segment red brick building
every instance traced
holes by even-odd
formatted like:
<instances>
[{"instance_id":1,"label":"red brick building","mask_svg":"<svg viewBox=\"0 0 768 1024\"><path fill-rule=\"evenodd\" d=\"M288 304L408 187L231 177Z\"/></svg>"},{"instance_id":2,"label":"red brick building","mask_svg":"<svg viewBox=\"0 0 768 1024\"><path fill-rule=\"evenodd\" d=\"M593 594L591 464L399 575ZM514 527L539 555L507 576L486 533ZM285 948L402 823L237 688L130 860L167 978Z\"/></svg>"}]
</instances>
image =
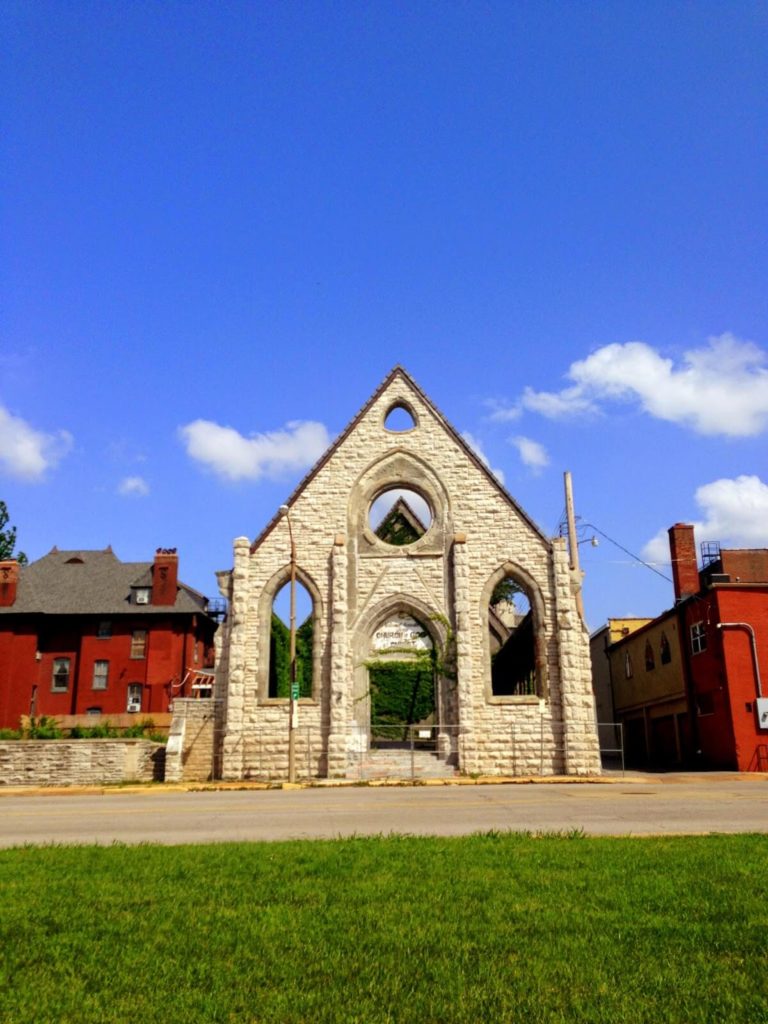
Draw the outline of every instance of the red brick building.
<instances>
[{"instance_id":1,"label":"red brick building","mask_svg":"<svg viewBox=\"0 0 768 1024\"><path fill-rule=\"evenodd\" d=\"M17 728L21 715L119 714L132 711L147 715L167 711L173 696L190 696L192 674L213 666L213 639L217 623L209 612L207 598L178 580L178 558L175 550L158 549L153 562L122 563L109 548L102 551L53 551L25 567L14 561L0 562L0 727Z\"/></svg>"},{"instance_id":2,"label":"red brick building","mask_svg":"<svg viewBox=\"0 0 768 1024\"><path fill-rule=\"evenodd\" d=\"M699 570L692 526L678 523L669 530L676 605L607 649L617 719L623 722L629 762L667 767L675 765L743 771L768 770L768 549L718 549L710 545L705 565ZM662 654L665 639L667 658Z\"/></svg>"}]
</instances>

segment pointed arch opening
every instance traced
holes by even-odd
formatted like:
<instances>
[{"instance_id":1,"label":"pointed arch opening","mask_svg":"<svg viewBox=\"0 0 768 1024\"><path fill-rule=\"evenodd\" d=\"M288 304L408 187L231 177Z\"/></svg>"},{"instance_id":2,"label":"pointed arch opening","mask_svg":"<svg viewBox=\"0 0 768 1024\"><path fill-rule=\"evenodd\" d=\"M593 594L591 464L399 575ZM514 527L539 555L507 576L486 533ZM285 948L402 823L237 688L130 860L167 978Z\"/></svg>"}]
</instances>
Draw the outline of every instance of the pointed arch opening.
<instances>
[{"instance_id":1,"label":"pointed arch opening","mask_svg":"<svg viewBox=\"0 0 768 1024\"><path fill-rule=\"evenodd\" d=\"M547 696L548 691L543 632L543 603L538 589L530 576L518 567L507 562L489 581L484 592L484 612L487 624L487 695L493 701L534 701Z\"/></svg>"},{"instance_id":2,"label":"pointed arch opening","mask_svg":"<svg viewBox=\"0 0 768 1024\"><path fill-rule=\"evenodd\" d=\"M264 587L259 600L259 623L258 695L261 700L287 702L290 697L290 568L286 566L273 576ZM296 580L296 680L299 685L299 700L318 700L321 675L322 601L316 583L298 566Z\"/></svg>"},{"instance_id":3,"label":"pointed arch opening","mask_svg":"<svg viewBox=\"0 0 768 1024\"><path fill-rule=\"evenodd\" d=\"M290 695L291 669L290 644L290 581L287 581L276 593L273 601L270 622L270 639L268 685L268 697L288 699ZM314 605L311 595L305 586L297 579L295 600L296 636L296 680L299 687L299 698L312 698L313 686Z\"/></svg>"}]
</instances>

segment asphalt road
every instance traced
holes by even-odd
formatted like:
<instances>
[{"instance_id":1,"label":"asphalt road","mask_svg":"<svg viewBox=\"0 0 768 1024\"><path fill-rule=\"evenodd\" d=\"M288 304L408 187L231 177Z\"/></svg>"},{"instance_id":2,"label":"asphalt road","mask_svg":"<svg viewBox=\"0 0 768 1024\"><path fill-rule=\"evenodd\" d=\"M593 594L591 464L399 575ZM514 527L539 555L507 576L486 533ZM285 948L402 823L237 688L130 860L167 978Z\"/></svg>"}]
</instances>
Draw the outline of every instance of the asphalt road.
<instances>
[{"instance_id":1,"label":"asphalt road","mask_svg":"<svg viewBox=\"0 0 768 1024\"><path fill-rule=\"evenodd\" d=\"M116 791L103 794L5 795L0 800L0 846L58 843L155 843L168 844L274 840L396 833L454 835L494 829L544 831L580 829L589 834L632 835L725 832L768 832L768 776L682 775L671 777L635 777L606 784L551 784L389 788L325 788L290 790L237 790L185 792L151 789L139 792Z\"/></svg>"}]
</instances>

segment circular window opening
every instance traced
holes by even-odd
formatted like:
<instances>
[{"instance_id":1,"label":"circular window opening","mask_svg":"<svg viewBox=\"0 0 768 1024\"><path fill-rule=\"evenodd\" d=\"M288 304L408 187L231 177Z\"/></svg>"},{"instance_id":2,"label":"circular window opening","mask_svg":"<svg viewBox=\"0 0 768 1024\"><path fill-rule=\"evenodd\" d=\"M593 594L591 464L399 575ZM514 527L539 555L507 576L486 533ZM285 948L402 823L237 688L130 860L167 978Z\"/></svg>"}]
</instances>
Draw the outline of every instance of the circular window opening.
<instances>
[{"instance_id":1,"label":"circular window opening","mask_svg":"<svg viewBox=\"0 0 768 1024\"><path fill-rule=\"evenodd\" d=\"M387 414L384 421L384 428L392 432L406 432L416 428L416 422L413 415L406 406L398 404L392 407Z\"/></svg>"},{"instance_id":2,"label":"circular window opening","mask_svg":"<svg viewBox=\"0 0 768 1024\"><path fill-rule=\"evenodd\" d=\"M384 491L373 501L369 510L369 524L372 531L384 542L396 546L402 546L414 543L422 537L432 525L433 515L428 503L419 493L407 488L393 487Z\"/></svg>"}]
</instances>

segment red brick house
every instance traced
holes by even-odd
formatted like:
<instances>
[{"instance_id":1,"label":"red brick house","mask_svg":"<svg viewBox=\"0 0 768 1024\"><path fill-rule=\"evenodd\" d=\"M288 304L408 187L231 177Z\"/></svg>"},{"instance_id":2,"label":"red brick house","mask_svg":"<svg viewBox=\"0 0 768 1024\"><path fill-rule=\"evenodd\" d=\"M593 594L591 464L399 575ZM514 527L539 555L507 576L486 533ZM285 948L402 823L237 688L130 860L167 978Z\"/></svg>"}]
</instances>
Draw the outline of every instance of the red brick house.
<instances>
[{"instance_id":1,"label":"red brick house","mask_svg":"<svg viewBox=\"0 0 768 1024\"><path fill-rule=\"evenodd\" d=\"M710 544L703 568L698 567L693 525L677 524L669 530L676 604L658 617L607 648L616 717L623 724L629 763L662 767L680 766L745 771L768 770L768 549L722 549Z\"/></svg>"},{"instance_id":2,"label":"red brick house","mask_svg":"<svg viewBox=\"0 0 768 1024\"><path fill-rule=\"evenodd\" d=\"M46 556L24 567L13 561L0 562L0 727L17 728L22 715L120 714L133 711L148 715L168 711L173 696L189 696L194 672L213 667L213 639L217 624L203 595L178 580L178 557L175 550L158 549L153 562L121 562L109 547L100 551L60 551L55 547Z\"/></svg>"}]
</instances>

